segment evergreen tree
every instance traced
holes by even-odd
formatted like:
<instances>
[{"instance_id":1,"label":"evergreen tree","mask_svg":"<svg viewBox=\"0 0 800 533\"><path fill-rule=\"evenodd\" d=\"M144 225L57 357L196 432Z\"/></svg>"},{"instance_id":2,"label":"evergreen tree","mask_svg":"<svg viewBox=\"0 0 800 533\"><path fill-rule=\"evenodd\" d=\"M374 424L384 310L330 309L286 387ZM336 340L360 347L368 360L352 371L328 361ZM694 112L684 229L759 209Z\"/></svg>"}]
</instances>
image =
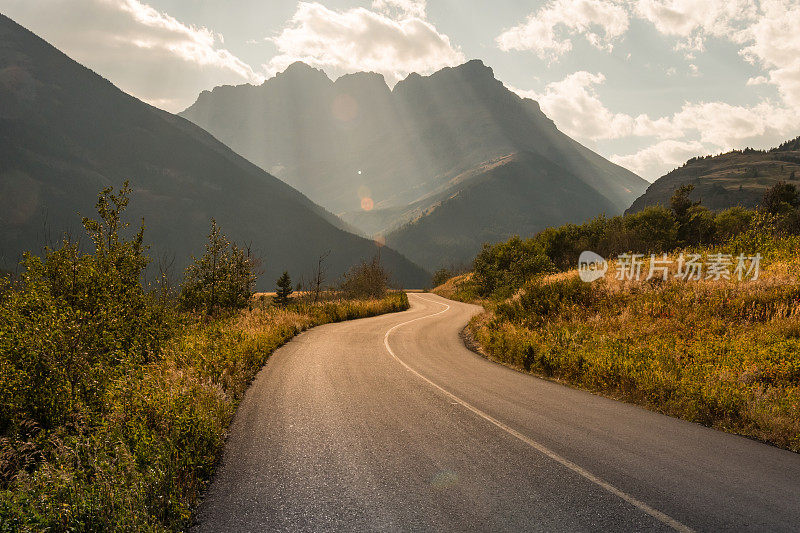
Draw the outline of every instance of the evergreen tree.
<instances>
[{"instance_id":1,"label":"evergreen tree","mask_svg":"<svg viewBox=\"0 0 800 533\"><path fill-rule=\"evenodd\" d=\"M196 259L187 267L180 297L182 306L186 309L203 310L210 314L220 310L239 309L247 306L252 296L256 278L255 268L257 264L248 248L241 248L227 239L213 218L204 255Z\"/></svg>"},{"instance_id":2,"label":"evergreen tree","mask_svg":"<svg viewBox=\"0 0 800 533\"><path fill-rule=\"evenodd\" d=\"M292 283L291 279L287 271L286 270L276 282L276 295L274 298L274 303L279 306L284 307L288 305L290 296L293 292Z\"/></svg>"}]
</instances>

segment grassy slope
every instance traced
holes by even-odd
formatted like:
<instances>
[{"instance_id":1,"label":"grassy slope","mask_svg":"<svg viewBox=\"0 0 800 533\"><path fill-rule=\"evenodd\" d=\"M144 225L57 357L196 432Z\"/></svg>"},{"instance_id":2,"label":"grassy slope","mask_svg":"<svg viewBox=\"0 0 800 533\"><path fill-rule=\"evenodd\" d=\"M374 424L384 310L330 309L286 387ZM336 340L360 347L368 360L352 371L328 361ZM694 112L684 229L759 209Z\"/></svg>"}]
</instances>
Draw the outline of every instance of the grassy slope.
<instances>
[{"instance_id":1,"label":"grassy slope","mask_svg":"<svg viewBox=\"0 0 800 533\"><path fill-rule=\"evenodd\" d=\"M215 467L223 445L227 426L247 387L272 352L301 331L323 323L359 318L407 309L409 303L404 293L394 293L382 300L340 301L293 306L289 311L267 306L244 312L233 317L211 322L193 322L173 340L162 359L153 364L132 369L107 394L108 415L100 427L87 428L76 436L64 430L48 434L33 427L25 440L0 442L0 470L22 466L10 484L0 489L0 531L41 530L45 529L86 531L115 529L145 531L183 530L189 525L191 512Z\"/></svg>"},{"instance_id":2,"label":"grassy slope","mask_svg":"<svg viewBox=\"0 0 800 533\"><path fill-rule=\"evenodd\" d=\"M488 311L473 320L467 328L487 357L515 368L726 431L752 437L800 452L800 254L796 239L771 261L758 282L709 282L623 283L616 280L613 264L604 280L587 286L578 280L575 271L554 275L524 289L503 303L483 302ZM469 275L454 278L434 291L443 296L467 301L474 300L474 286Z\"/></svg>"}]
</instances>

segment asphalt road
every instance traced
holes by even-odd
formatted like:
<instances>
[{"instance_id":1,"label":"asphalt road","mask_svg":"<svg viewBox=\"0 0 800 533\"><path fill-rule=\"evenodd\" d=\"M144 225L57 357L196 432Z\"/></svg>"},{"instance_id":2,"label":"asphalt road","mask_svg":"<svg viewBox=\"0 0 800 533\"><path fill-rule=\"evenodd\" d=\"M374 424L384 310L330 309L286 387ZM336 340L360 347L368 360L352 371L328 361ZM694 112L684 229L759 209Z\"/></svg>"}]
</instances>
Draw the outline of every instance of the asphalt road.
<instances>
[{"instance_id":1,"label":"asphalt road","mask_svg":"<svg viewBox=\"0 0 800 533\"><path fill-rule=\"evenodd\" d=\"M196 531L637 531L647 530L750 531L800 531L800 455L668 417L525 375L481 358L464 348L458 333L478 308L427 294L409 294L413 308L406 312L314 328L277 351L259 374L237 412L220 469L197 515Z\"/></svg>"}]
</instances>

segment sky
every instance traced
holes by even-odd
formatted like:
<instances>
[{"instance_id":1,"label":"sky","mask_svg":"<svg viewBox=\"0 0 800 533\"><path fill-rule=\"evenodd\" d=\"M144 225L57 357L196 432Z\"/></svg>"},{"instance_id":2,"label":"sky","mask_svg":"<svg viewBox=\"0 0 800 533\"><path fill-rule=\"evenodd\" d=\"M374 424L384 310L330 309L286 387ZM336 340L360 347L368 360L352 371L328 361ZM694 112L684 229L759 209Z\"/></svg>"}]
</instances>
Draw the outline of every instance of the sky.
<instances>
[{"instance_id":1,"label":"sky","mask_svg":"<svg viewBox=\"0 0 800 533\"><path fill-rule=\"evenodd\" d=\"M391 86L411 72L426 74L476 58L493 68L497 78L519 95L535 99L561 130L602 155L652 181L696 155L714 154L742 147L768 148L800 134L800 0L537 0L327 0L298 2L293 0L0 0L0 11L136 97L173 113L190 106L201 91L225 84L260 83L299 59L326 71L331 78L361 70L380 72Z\"/></svg>"}]
</instances>

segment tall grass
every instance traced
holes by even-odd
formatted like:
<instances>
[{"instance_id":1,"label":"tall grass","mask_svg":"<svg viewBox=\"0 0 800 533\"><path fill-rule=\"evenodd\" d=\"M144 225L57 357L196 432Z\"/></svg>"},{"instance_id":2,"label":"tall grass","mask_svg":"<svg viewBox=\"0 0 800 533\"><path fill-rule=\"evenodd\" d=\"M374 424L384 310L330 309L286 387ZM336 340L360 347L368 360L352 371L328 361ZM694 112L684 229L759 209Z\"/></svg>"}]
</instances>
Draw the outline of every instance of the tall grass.
<instances>
[{"instance_id":1,"label":"tall grass","mask_svg":"<svg viewBox=\"0 0 800 533\"><path fill-rule=\"evenodd\" d=\"M319 303L299 302L285 309L263 304L234 315L212 320L184 316L180 332L168 341L157 359L145 364L130 364L104 391L101 418L75 417L57 428L42 428L31 422L23 424L13 436L0 437L0 531L95 531L112 530L157 531L183 530L189 526L191 513L218 460L232 416L247 387L272 352L300 332L315 325L408 309L408 300L404 293L392 293L379 300L331 300Z\"/></svg>"}]
</instances>

